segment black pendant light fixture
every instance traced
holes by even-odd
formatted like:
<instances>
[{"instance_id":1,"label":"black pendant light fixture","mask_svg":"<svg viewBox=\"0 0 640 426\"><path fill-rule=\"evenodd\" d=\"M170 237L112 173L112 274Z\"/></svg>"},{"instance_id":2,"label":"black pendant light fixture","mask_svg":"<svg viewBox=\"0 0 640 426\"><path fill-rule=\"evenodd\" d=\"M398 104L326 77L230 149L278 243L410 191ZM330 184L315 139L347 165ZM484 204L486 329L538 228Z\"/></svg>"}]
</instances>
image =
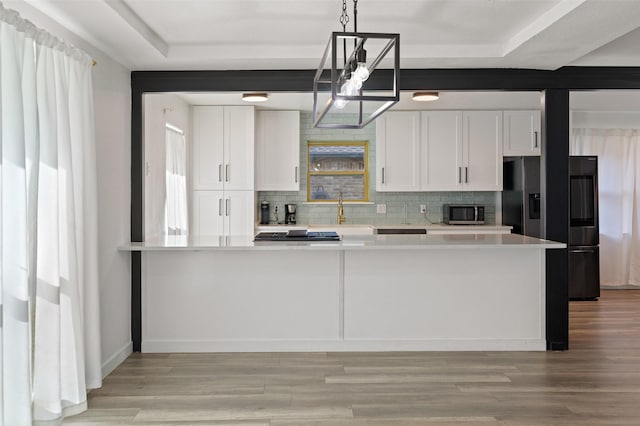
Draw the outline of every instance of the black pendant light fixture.
<instances>
[{"instance_id":1,"label":"black pendant light fixture","mask_svg":"<svg viewBox=\"0 0 640 426\"><path fill-rule=\"evenodd\" d=\"M399 34L379 33L365 33L357 31L357 0L353 0L353 10L354 32L347 32L346 28L349 21L346 0L342 0L342 13L339 21L343 28L343 32L332 32L316 73L313 84L314 94L313 113L314 127L322 128L355 129L364 127L393 105L399 101ZM379 65L388 66L391 72L373 74ZM375 58L367 63L368 58Z\"/></svg>"}]
</instances>

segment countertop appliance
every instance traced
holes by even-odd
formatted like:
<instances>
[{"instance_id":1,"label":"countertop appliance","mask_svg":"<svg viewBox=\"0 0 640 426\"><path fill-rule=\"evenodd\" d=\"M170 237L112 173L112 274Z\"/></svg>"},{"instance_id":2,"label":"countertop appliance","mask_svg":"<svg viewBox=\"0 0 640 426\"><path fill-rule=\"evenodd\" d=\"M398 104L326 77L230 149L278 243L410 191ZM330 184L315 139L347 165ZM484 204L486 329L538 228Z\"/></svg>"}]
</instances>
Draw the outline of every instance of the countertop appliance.
<instances>
[{"instance_id":1,"label":"countertop appliance","mask_svg":"<svg viewBox=\"0 0 640 426\"><path fill-rule=\"evenodd\" d=\"M296 224L296 212L297 208L296 204L285 204L285 224Z\"/></svg>"},{"instance_id":2,"label":"countertop appliance","mask_svg":"<svg viewBox=\"0 0 640 426\"><path fill-rule=\"evenodd\" d=\"M511 232L538 238L542 238L542 227L540 217L541 200L540 191L540 158L536 156L528 156L524 157L505 157L503 165L502 219L502 224L514 227Z\"/></svg>"},{"instance_id":3,"label":"countertop appliance","mask_svg":"<svg viewBox=\"0 0 640 426\"><path fill-rule=\"evenodd\" d=\"M265 225L269 224L270 209L269 202L266 201L262 201L260 205L260 224Z\"/></svg>"},{"instance_id":4,"label":"countertop appliance","mask_svg":"<svg viewBox=\"0 0 640 426\"><path fill-rule=\"evenodd\" d=\"M569 298L576 300L594 300L600 296L598 202L598 164L596 156L571 156L569 165L570 185L570 204L569 257Z\"/></svg>"},{"instance_id":5,"label":"countertop appliance","mask_svg":"<svg viewBox=\"0 0 640 426\"><path fill-rule=\"evenodd\" d=\"M483 205L469 204L443 204L443 222L452 225L465 225L474 224L472 225L484 224L485 220L485 209Z\"/></svg>"},{"instance_id":6,"label":"countertop appliance","mask_svg":"<svg viewBox=\"0 0 640 426\"><path fill-rule=\"evenodd\" d=\"M315 232L304 230L291 230L287 232L260 232L255 236L254 241L290 241L339 241L340 237L336 232L330 231L319 231Z\"/></svg>"}]
</instances>

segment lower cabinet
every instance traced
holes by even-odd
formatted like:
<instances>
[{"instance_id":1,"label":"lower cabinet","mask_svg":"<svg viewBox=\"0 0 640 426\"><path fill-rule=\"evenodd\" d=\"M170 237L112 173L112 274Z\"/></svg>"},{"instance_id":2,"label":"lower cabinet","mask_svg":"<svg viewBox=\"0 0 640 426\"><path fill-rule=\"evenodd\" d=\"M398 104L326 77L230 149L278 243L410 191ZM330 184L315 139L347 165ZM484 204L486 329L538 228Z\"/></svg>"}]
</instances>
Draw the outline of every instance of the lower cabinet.
<instances>
[{"instance_id":1,"label":"lower cabinet","mask_svg":"<svg viewBox=\"0 0 640 426\"><path fill-rule=\"evenodd\" d=\"M571 246L569 249L569 299L597 299L600 295L599 255L599 250L598 246Z\"/></svg>"},{"instance_id":2,"label":"lower cabinet","mask_svg":"<svg viewBox=\"0 0 640 426\"><path fill-rule=\"evenodd\" d=\"M192 191L192 198L193 211L192 220L192 235L220 235L224 236L239 235L252 235L254 231L255 196L253 191Z\"/></svg>"}]
</instances>

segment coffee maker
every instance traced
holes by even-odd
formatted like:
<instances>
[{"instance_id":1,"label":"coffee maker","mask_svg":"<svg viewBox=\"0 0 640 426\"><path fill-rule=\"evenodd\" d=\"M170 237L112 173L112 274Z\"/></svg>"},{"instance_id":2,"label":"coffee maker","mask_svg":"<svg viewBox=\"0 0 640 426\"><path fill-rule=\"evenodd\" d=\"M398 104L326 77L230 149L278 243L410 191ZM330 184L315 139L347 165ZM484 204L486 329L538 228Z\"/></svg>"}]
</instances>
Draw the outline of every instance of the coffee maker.
<instances>
[{"instance_id":1,"label":"coffee maker","mask_svg":"<svg viewBox=\"0 0 640 426\"><path fill-rule=\"evenodd\" d=\"M260 224L264 225L268 225L269 223L270 209L269 202L265 201L262 201L260 207Z\"/></svg>"},{"instance_id":2,"label":"coffee maker","mask_svg":"<svg viewBox=\"0 0 640 426\"><path fill-rule=\"evenodd\" d=\"M296 224L296 204L285 204L285 224Z\"/></svg>"}]
</instances>

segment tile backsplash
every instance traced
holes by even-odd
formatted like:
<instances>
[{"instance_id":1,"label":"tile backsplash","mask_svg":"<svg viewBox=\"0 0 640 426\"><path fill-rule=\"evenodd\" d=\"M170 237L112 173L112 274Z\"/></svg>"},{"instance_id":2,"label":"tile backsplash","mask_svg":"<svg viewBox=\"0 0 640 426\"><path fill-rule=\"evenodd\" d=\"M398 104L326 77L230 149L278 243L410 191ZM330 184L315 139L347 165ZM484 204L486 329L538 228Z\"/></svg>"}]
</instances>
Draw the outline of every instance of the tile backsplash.
<instances>
[{"instance_id":1,"label":"tile backsplash","mask_svg":"<svg viewBox=\"0 0 640 426\"><path fill-rule=\"evenodd\" d=\"M415 224L438 223L442 221L442 205L449 203L473 203L485 205L485 222L493 225L496 220L496 192L376 192L375 187L376 178L375 155L375 122L362 129L320 129L312 127L312 113L301 112L300 159L300 174L301 178L299 191L259 191L257 199L259 203L267 200L270 204L272 223L276 223L275 206L278 210L278 222L284 221L284 204L297 203L297 224L336 224L337 208L335 203L307 203L307 141L368 141L369 197L369 203L345 203L344 214L347 219L347 224L362 224L385 225L408 223ZM386 213L377 213L377 207L380 203L385 205ZM420 205L426 205L427 209L426 217L420 211ZM340 118L336 115L330 119L336 123Z\"/></svg>"}]
</instances>

